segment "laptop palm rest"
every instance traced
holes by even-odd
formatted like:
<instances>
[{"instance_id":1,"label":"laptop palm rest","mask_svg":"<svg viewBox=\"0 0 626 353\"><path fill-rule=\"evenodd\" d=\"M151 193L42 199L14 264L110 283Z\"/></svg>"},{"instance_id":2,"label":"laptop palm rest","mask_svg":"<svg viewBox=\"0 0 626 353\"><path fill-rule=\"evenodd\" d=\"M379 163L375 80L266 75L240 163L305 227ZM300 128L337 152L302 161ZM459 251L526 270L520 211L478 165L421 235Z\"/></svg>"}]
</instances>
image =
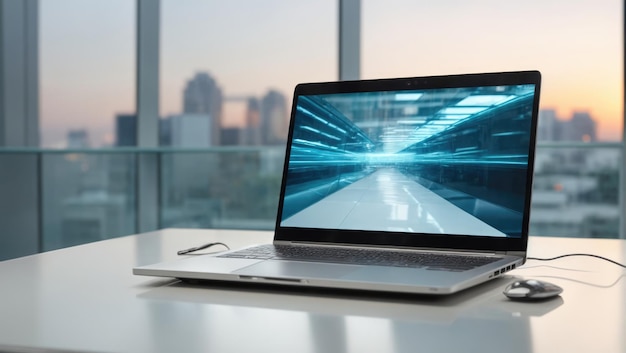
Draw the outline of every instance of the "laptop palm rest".
<instances>
[{"instance_id":1,"label":"laptop palm rest","mask_svg":"<svg viewBox=\"0 0 626 353\"><path fill-rule=\"evenodd\" d=\"M290 261L280 260L282 261L267 260L232 272L241 276L245 276L263 278L287 278L298 279L317 278L338 279L363 267L361 266L340 264L309 262Z\"/></svg>"},{"instance_id":2,"label":"laptop palm rest","mask_svg":"<svg viewBox=\"0 0 626 353\"><path fill-rule=\"evenodd\" d=\"M437 287L459 278L459 273L432 271L410 268L400 268L377 266L362 266L358 265L292 261L284 260L277 261L273 260L268 260L231 272L238 275L242 279L266 281L304 282L308 279L353 281L371 283L384 283L405 286L414 285L418 277L421 285Z\"/></svg>"}]
</instances>

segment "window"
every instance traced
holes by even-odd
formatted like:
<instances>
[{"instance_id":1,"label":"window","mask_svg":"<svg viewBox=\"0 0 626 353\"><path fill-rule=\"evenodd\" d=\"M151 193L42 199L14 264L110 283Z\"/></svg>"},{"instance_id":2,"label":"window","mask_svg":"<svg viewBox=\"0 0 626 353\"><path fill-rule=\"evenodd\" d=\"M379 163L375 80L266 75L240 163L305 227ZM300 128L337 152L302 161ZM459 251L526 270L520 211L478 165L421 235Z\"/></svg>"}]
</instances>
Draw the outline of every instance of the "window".
<instances>
[{"instance_id":1,"label":"window","mask_svg":"<svg viewBox=\"0 0 626 353\"><path fill-rule=\"evenodd\" d=\"M230 147L231 151L215 151L203 154L180 152L163 155L161 226L190 226L238 228L272 228L274 220L293 89L298 82L337 80L337 1L305 1L293 2L277 0L261 1L189 1L163 0L161 4L160 145L183 149L194 148ZM255 202L242 202L247 197Z\"/></svg>"},{"instance_id":2,"label":"window","mask_svg":"<svg viewBox=\"0 0 626 353\"><path fill-rule=\"evenodd\" d=\"M95 0L40 0L40 7L40 126L41 132L40 146L47 148L96 148L116 145L115 125L117 117L135 114L135 21L136 5L134 1L120 0L103 1Z\"/></svg>"},{"instance_id":3,"label":"window","mask_svg":"<svg viewBox=\"0 0 626 353\"><path fill-rule=\"evenodd\" d=\"M137 157L131 153L104 153L100 152L80 153L63 153L59 152L48 152L41 157L41 174L42 240L41 249L45 251L136 233L136 192L135 188Z\"/></svg>"},{"instance_id":4,"label":"window","mask_svg":"<svg viewBox=\"0 0 626 353\"><path fill-rule=\"evenodd\" d=\"M39 4L40 76L40 146L49 149L85 150L85 153L42 152L38 166L41 180L40 209L41 229L39 249L45 251L128 234L136 232L135 154L97 153L91 149L104 147L134 145L135 137L116 133L116 129L129 130L125 125L128 116L134 116L136 93L135 56L136 50L135 29L136 5L134 1L120 0L103 1L93 0L41 0Z\"/></svg>"},{"instance_id":5,"label":"window","mask_svg":"<svg viewBox=\"0 0 626 353\"><path fill-rule=\"evenodd\" d=\"M376 78L388 76L419 76L435 74L536 69L542 71L543 79L541 103L544 110L555 110L558 119L573 119L576 112L589 114L597 123L596 140L616 141L621 139L622 119L622 2L617 0L601 2L590 1L574 2L556 0L542 1L504 2L493 0L436 2L394 0L387 2L363 0L363 51L362 56L363 78Z\"/></svg>"},{"instance_id":6,"label":"window","mask_svg":"<svg viewBox=\"0 0 626 353\"><path fill-rule=\"evenodd\" d=\"M394 76L417 76L456 73L539 69L542 73L542 91L538 135L538 144L531 221L531 235L577 236L592 237L601 235L615 237L619 234L619 185L620 156L623 122L623 41L623 2L615 0L601 2L587 1L571 2L562 0L510 2L492 0L468 1L452 0L440 2L393 0L384 2L363 0L362 37L362 78L375 78Z\"/></svg>"}]
</instances>

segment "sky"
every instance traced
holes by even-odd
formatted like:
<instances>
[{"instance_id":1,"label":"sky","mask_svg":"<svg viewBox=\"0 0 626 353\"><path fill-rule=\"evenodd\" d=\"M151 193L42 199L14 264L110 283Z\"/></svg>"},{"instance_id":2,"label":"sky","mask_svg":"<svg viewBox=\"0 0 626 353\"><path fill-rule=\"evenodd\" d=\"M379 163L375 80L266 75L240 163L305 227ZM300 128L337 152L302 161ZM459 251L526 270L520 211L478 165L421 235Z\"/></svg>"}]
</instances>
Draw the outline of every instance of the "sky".
<instances>
[{"instance_id":1,"label":"sky","mask_svg":"<svg viewBox=\"0 0 626 353\"><path fill-rule=\"evenodd\" d=\"M420 1L412 0L362 0L361 78L374 78L529 69L539 69L543 76L541 107L555 109L561 118L569 118L575 110L587 110L598 122L598 135L601 140L621 140L623 57L622 30L622 3L618 0L529 0L525 1L463 0ZM207 72L215 78L226 96L243 95L261 96L271 89L278 89L290 99L294 86L300 82L337 80L337 0L273 1L161 0L160 65L160 116L181 112L183 86L198 72ZM114 115L135 111L135 2L130 0L40 0L40 111L43 146L63 146L68 129L88 129L95 145L113 142ZM225 106L225 125L240 125L245 106L240 103Z\"/></svg>"}]
</instances>

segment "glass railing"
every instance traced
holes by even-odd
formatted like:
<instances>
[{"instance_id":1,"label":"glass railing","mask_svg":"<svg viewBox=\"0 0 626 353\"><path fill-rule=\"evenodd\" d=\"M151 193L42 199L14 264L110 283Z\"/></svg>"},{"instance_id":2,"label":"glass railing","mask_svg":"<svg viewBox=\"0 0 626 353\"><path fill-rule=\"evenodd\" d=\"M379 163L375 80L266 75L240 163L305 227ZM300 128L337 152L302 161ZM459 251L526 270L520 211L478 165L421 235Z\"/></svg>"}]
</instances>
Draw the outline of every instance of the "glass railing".
<instances>
[{"instance_id":1,"label":"glass railing","mask_svg":"<svg viewBox=\"0 0 626 353\"><path fill-rule=\"evenodd\" d=\"M136 153L86 152L63 153L43 152L41 156L41 230L42 250L46 251L134 233L136 229L137 210L136 203Z\"/></svg>"},{"instance_id":2,"label":"glass railing","mask_svg":"<svg viewBox=\"0 0 626 353\"><path fill-rule=\"evenodd\" d=\"M575 237L591 237L614 238L624 237L620 232L620 218L625 213L620 208L620 170L622 162L622 143L541 143L537 148L531 210L530 235Z\"/></svg>"},{"instance_id":3,"label":"glass railing","mask_svg":"<svg viewBox=\"0 0 626 353\"><path fill-rule=\"evenodd\" d=\"M161 153L160 174L160 227L171 227L257 229L269 230L274 229L284 156L284 147L261 147L249 149L239 148L202 151L169 151Z\"/></svg>"},{"instance_id":4,"label":"glass railing","mask_svg":"<svg viewBox=\"0 0 626 353\"><path fill-rule=\"evenodd\" d=\"M27 149L0 150L0 162L5 170L12 170L12 176L3 187L12 190L38 190L19 202L19 213L31 212L24 220L9 212L0 215L0 225L4 225L1 244L22 245L5 247L4 255L0 249L0 260L38 251L46 251L136 233L142 217L154 217L138 211L141 201L138 191L138 160L142 154L157 155L155 169L143 172L156 175L158 186L158 227L253 229L270 230L274 227L284 155L284 147L233 147L229 148L180 149L157 148L149 149L53 150ZM623 213L619 205L621 154L622 143L550 144L539 144L537 152L531 217L530 234L542 236L595 237L620 238L620 217ZM10 210L13 201L5 199L0 206Z\"/></svg>"}]
</instances>

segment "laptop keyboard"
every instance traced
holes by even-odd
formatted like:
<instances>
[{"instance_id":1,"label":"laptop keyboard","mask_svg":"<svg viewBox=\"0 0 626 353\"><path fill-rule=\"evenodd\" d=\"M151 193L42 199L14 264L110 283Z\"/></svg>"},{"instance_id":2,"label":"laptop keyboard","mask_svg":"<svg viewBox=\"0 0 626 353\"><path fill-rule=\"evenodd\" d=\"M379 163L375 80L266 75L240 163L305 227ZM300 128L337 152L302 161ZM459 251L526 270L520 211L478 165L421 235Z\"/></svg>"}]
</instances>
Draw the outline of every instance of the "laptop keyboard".
<instances>
[{"instance_id":1,"label":"laptop keyboard","mask_svg":"<svg viewBox=\"0 0 626 353\"><path fill-rule=\"evenodd\" d=\"M441 254L412 252L392 251L357 248L334 248L303 246L275 245L263 245L241 250L221 255L219 257L232 258L263 259L294 260L300 261L332 263L366 265L376 265L402 267L425 268L430 270L465 271L499 260L499 257L487 257L481 256Z\"/></svg>"}]
</instances>

